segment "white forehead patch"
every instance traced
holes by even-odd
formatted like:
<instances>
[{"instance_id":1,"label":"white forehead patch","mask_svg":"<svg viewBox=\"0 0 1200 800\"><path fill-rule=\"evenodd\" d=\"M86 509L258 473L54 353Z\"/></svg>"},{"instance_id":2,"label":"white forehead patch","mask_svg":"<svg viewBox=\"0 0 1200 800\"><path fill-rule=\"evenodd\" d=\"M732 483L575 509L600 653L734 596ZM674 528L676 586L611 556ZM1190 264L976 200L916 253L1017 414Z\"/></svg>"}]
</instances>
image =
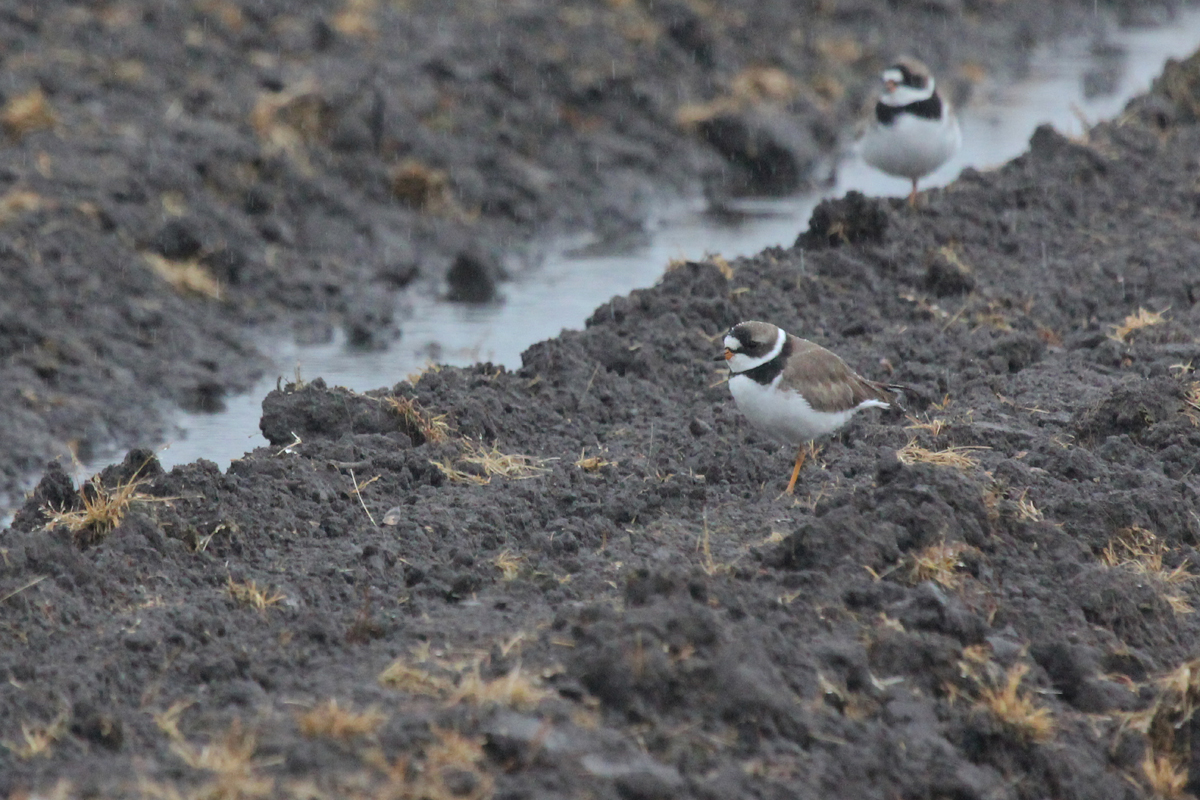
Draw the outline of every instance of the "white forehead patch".
<instances>
[{"instance_id":1,"label":"white forehead patch","mask_svg":"<svg viewBox=\"0 0 1200 800\"><path fill-rule=\"evenodd\" d=\"M724 346L728 349L735 351L740 350L742 346L740 341L736 337L731 334L727 334L724 338Z\"/></svg>"},{"instance_id":2,"label":"white forehead patch","mask_svg":"<svg viewBox=\"0 0 1200 800\"><path fill-rule=\"evenodd\" d=\"M932 77L928 77L924 88L915 88L902 83L903 76L899 69L884 70L882 74L884 81L894 81L895 85L889 89L885 87L879 99L884 104L895 107L902 107L909 104L929 99L934 94L935 84Z\"/></svg>"}]
</instances>

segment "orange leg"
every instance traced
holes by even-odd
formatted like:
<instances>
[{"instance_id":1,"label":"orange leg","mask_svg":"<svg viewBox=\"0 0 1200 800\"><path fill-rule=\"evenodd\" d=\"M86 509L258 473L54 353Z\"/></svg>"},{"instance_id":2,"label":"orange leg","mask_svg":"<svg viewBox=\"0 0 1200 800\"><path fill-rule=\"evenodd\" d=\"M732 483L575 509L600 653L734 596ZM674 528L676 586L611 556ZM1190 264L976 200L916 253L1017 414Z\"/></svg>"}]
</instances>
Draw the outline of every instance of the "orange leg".
<instances>
[{"instance_id":1,"label":"orange leg","mask_svg":"<svg viewBox=\"0 0 1200 800\"><path fill-rule=\"evenodd\" d=\"M918 182L915 178L912 181L912 188L909 197L908 202L911 207L915 207L917 198L917 186Z\"/></svg>"},{"instance_id":2,"label":"orange leg","mask_svg":"<svg viewBox=\"0 0 1200 800\"><path fill-rule=\"evenodd\" d=\"M808 445L802 444L798 452L791 478L785 491L785 493L789 495L793 494L794 489L800 470L805 462L808 451Z\"/></svg>"}]
</instances>

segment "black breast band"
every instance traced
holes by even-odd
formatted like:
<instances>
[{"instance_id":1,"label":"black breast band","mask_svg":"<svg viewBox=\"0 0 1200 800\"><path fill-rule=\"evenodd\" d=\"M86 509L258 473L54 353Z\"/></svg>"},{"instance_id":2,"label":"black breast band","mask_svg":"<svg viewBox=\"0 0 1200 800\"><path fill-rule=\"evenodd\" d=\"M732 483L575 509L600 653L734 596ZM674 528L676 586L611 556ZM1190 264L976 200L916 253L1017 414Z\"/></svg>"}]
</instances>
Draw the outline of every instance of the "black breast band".
<instances>
[{"instance_id":1,"label":"black breast band","mask_svg":"<svg viewBox=\"0 0 1200 800\"><path fill-rule=\"evenodd\" d=\"M875 109L876 117L881 124L888 125L901 113L908 113L918 117L934 120L940 119L942 115L942 103L939 96L936 92L931 97L900 107L887 105L881 101L877 102Z\"/></svg>"},{"instance_id":2,"label":"black breast band","mask_svg":"<svg viewBox=\"0 0 1200 800\"><path fill-rule=\"evenodd\" d=\"M768 386L783 371L786 360L792 351L792 339L788 337L780 351L774 358L754 368L738 373L750 378L761 385Z\"/></svg>"}]
</instances>

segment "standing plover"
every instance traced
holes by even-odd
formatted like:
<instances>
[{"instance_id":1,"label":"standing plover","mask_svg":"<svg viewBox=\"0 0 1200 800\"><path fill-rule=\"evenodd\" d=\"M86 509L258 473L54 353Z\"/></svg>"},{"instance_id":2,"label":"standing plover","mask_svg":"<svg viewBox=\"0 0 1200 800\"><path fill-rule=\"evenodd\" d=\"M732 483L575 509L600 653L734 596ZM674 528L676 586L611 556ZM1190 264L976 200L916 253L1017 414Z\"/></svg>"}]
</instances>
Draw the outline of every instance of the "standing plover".
<instances>
[{"instance_id":1,"label":"standing plover","mask_svg":"<svg viewBox=\"0 0 1200 800\"><path fill-rule=\"evenodd\" d=\"M858 375L837 355L814 343L790 334L773 324L759 321L746 321L733 326L724 337L724 353L715 360L725 360L730 370L729 387L737 406L750 422L774 437L800 446L786 492L791 495L806 455L805 444L842 427L859 411L871 407L889 408L903 387L873 382Z\"/></svg>"},{"instance_id":2,"label":"standing plover","mask_svg":"<svg viewBox=\"0 0 1200 800\"><path fill-rule=\"evenodd\" d=\"M908 202L915 205L918 180L936 170L950 159L961 147L961 133L958 121L949 103L943 100L937 92L934 79L924 64L913 59L900 59L897 63L882 72L883 90L874 108L874 118L861 140L861 155L868 164L888 174L909 179L913 185Z\"/></svg>"}]
</instances>

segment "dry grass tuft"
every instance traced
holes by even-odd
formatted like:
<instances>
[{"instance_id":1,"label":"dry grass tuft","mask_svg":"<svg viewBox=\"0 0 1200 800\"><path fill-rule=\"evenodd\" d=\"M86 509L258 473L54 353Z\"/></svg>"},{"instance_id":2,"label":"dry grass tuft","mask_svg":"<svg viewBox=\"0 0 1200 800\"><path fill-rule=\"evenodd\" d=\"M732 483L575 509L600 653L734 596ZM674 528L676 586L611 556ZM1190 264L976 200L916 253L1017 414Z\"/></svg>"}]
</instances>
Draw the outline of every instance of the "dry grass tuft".
<instances>
[{"instance_id":1,"label":"dry grass tuft","mask_svg":"<svg viewBox=\"0 0 1200 800\"><path fill-rule=\"evenodd\" d=\"M111 489L104 486L98 477L94 477L80 488L79 493L83 508L75 510L55 509L48 505L43 509L48 518L46 528L50 530L64 526L82 543L90 544L100 540L120 524L128 510L136 503L169 502L170 498L159 498L139 492L139 487L147 481L136 477Z\"/></svg>"},{"instance_id":2,"label":"dry grass tuft","mask_svg":"<svg viewBox=\"0 0 1200 800\"><path fill-rule=\"evenodd\" d=\"M453 680L423 668L409 664L399 658L378 675L378 681L383 685L407 694L431 697L443 697L454 688Z\"/></svg>"},{"instance_id":3,"label":"dry grass tuft","mask_svg":"<svg viewBox=\"0 0 1200 800\"><path fill-rule=\"evenodd\" d=\"M1009 331L1013 330L1011 317L999 306L993 302L981 310L971 313L971 320L975 328L987 327L1000 331Z\"/></svg>"},{"instance_id":4,"label":"dry grass tuft","mask_svg":"<svg viewBox=\"0 0 1200 800\"><path fill-rule=\"evenodd\" d=\"M12 189L0 198L0 224L6 223L12 219L24 213L40 210L45 204L44 199L33 191L17 189Z\"/></svg>"},{"instance_id":5,"label":"dry grass tuft","mask_svg":"<svg viewBox=\"0 0 1200 800\"><path fill-rule=\"evenodd\" d=\"M323 737L344 740L373 734L388 718L375 707L359 712L341 708L336 699L331 699L298 716L297 721L300 732L305 736L310 738Z\"/></svg>"},{"instance_id":6,"label":"dry grass tuft","mask_svg":"<svg viewBox=\"0 0 1200 800\"><path fill-rule=\"evenodd\" d=\"M141 255L151 270L166 282L178 293L201 296L220 301L223 297L223 289L220 283L205 266L196 259L181 261L170 260L156 253L145 252Z\"/></svg>"},{"instance_id":7,"label":"dry grass tuft","mask_svg":"<svg viewBox=\"0 0 1200 800\"><path fill-rule=\"evenodd\" d=\"M711 577L719 571L720 566L715 560L712 554L709 529L707 523L707 518L705 520L701 536L697 544L697 549L701 552L702 560L702 568L705 573Z\"/></svg>"},{"instance_id":8,"label":"dry grass tuft","mask_svg":"<svg viewBox=\"0 0 1200 800\"><path fill-rule=\"evenodd\" d=\"M516 554L507 548L505 548L491 560L493 564L501 573L504 581L511 581L517 578L526 561L524 557Z\"/></svg>"},{"instance_id":9,"label":"dry grass tuft","mask_svg":"<svg viewBox=\"0 0 1200 800\"><path fill-rule=\"evenodd\" d=\"M905 430L923 430L929 432L931 436L936 437L942 432L948 423L944 420L940 418L929 419L922 421L913 416L909 415L905 418L911 423L905 426Z\"/></svg>"},{"instance_id":10,"label":"dry grass tuft","mask_svg":"<svg viewBox=\"0 0 1200 800\"><path fill-rule=\"evenodd\" d=\"M173 741L171 749L190 767L197 769L205 769L217 772L226 772L239 769L250 761L257 747L256 738L252 733L243 730L240 720L235 720L219 742L197 747L183 739Z\"/></svg>"},{"instance_id":11,"label":"dry grass tuft","mask_svg":"<svg viewBox=\"0 0 1200 800\"><path fill-rule=\"evenodd\" d=\"M963 577L957 570L965 566L961 555L974 549L962 542L942 542L929 546L910 556L909 578L915 584L927 581L933 581L949 589L954 589L961 585Z\"/></svg>"},{"instance_id":12,"label":"dry grass tuft","mask_svg":"<svg viewBox=\"0 0 1200 800\"><path fill-rule=\"evenodd\" d=\"M584 450L575 462L575 466L587 472L596 472L607 466L616 466L618 462L608 460L599 455L588 457L586 455L586 450Z\"/></svg>"},{"instance_id":13,"label":"dry grass tuft","mask_svg":"<svg viewBox=\"0 0 1200 800\"><path fill-rule=\"evenodd\" d=\"M691 127L726 114L736 113L759 104L768 103L780 104L789 102L798 94L799 85L787 72L775 67L753 66L743 70L732 78L728 93L707 103L687 103L676 110L676 123L682 127Z\"/></svg>"},{"instance_id":14,"label":"dry grass tuft","mask_svg":"<svg viewBox=\"0 0 1200 800\"><path fill-rule=\"evenodd\" d=\"M995 302L991 302L982 309L971 312L971 324L977 331L981 327L989 327L993 330L1002 331L1008 331L1013 330L1013 318L1008 314L1003 312L1003 306L997 306Z\"/></svg>"},{"instance_id":15,"label":"dry grass tuft","mask_svg":"<svg viewBox=\"0 0 1200 800\"><path fill-rule=\"evenodd\" d=\"M286 599L285 595L277 591L272 594L268 588L259 588L255 581L249 580L240 583L233 580L231 576L227 580L228 591L235 601L255 609L261 613L265 613L266 609Z\"/></svg>"},{"instance_id":16,"label":"dry grass tuft","mask_svg":"<svg viewBox=\"0 0 1200 800\"><path fill-rule=\"evenodd\" d=\"M19 741L1 740L1 744L21 760L28 760L41 756L50 756L52 745L66 734L70 715L69 710L63 709L53 720L45 724L33 724L21 722L21 737Z\"/></svg>"},{"instance_id":17,"label":"dry grass tuft","mask_svg":"<svg viewBox=\"0 0 1200 800\"><path fill-rule=\"evenodd\" d=\"M1000 516L1000 505L1005 496L1005 486L1000 482L993 481L984 490L982 494L982 501L987 513L989 519L996 522Z\"/></svg>"},{"instance_id":18,"label":"dry grass tuft","mask_svg":"<svg viewBox=\"0 0 1200 800\"><path fill-rule=\"evenodd\" d=\"M448 705L456 705L462 702L480 706L496 705L525 711L533 709L543 700L554 695L553 692L540 688L533 680L523 673L519 664L506 675L489 681L482 677L478 662L471 670L463 674L456 689L448 701Z\"/></svg>"},{"instance_id":19,"label":"dry grass tuft","mask_svg":"<svg viewBox=\"0 0 1200 800\"><path fill-rule=\"evenodd\" d=\"M1040 522L1044 520L1044 514L1032 501L1028 499L1026 489L1016 501L1016 515L1019 520L1027 522Z\"/></svg>"},{"instance_id":20,"label":"dry grass tuft","mask_svg":"<svg viewBox=\"0 0 1200 800\"><path fill-rule=\"evenodd\" d=\"M1139 526L1132 526L1120 530L1101 554L1102 561L1110 567L1130 566L1140 574L1158 574L1164 571L1164 555L1171 551L1153 532ZM1186 565L1182 565L1173 572L1186 572Z\"/></svg>"},{"instance_id":21,"label":"dry grass tuft","mask_svg":"<svg viewBox=\"0 0 1200 800\"><path fill-rule=\"evenodd\" d=\"M947 244L938 248L937 253L947 264L959 273L968 275L976 273L974 268L962 260L957 245L951 244Z\"/></svg>"},{"instance_id":22,"label":"dry grass tuft","mask_svg":"<svg viewBox=\"0 0 1200 800\"><path fill-rule=\"evenodd\" d=\"M716 266L726 280L732 280L734 276L734 269L725 257L718 253L706 255L706 260Z\"/></svg>"},{"instance_id":23,"label":"dry grass tuft","mask_svg":"<svg viewBox=\"0 0 1200 800\"><path fill-rule=\"evenodd\" d=\"M38 790L35 794L29 794L22 790L18 790L9 795L9 800L75 800L83 795L70 780L63 778L58 778L52 786Z\"/></svg>"},{"instance_id":24,"label":"dry grass tuft","mask_svg":"<svg viewBox=\"0 0 1200 800\"><path fill-rule=\"evenodd\" d=\"M308 79L289 89L276 93L263 93L258 99L250 117L251 126L262 140L285 151L292 149L303 143L311 143L319 141L323 138L330 122L328 109L318 93L315 81Z\"/></svg>"},{"instance_id":25,"label":"dry grass tuft","mask_svg":"<svg viewBox=\"0 0 1200 800\"><path fill-rule=\"evenodd\" d=\"M963 648L962 653L962 661L965 662L964 669L964 674L976 674L979 668L986 668L991 660L992 647L989 644L983 643L982 644L970 645Z\"/></svg>"},{"instance_id":26,"label":"dry grass tuft","mask_svg":"<svg viewBox=\"0 0 1200 800\"><path fill-rule=\"evenodd\" d=\"M941 401L931 403L930 407L939 412L945 412L953 405L954 401L950 394L945 394Z\"/></svg>"},{"instance_id":27,"label":"dry grass tuft","mask_svg":"<svg viewBox=\"0 0 1200 800\"><path fill-rule=\"evenodd\" d=\"M493 795L495 782L482 768L486 762L482 739L466 736L456 731L432 725L430 729L433 740L424 747L423 760L415 761L404 755L391 762L377 749L365 753L365 761L383 773L388 782L376 796L404 800L482 800ZM469 780L464 783L463 776L469 776Z\"/></svg>"},{"instance_id":28,"label":"dry grass tuft","mask_svg":"<svg viewBox=\"0 0 1200 800\"><path fill-rule=\"evenodd\" d=\"M433 168L410 158L393 167L391 174L391 192L396 199L413 209L437 214L452 211L456 206L450 190L449 176L445 171Z\"/></svg>"},{"instance_id":29,"label":"dry grass tuft","mask_svg":"<svg viewBox=\"0 0 1200 800\"><path fill-rule=\"evenodd\" d=\"M373 40L378 37L379 31L374 16L379 0L345 0L343 7L331 18L331 26L340 33L345 36L367 40Z\"/></svg>"},{"instance_id":30,"label":"dry grass tuft","mask_svg":"<svg viewBox=\"0 0 1200 800\"><path fill-rule=\"evenodd\" d=\"M1122 323L1111 326L1113 330L1108 334L1109 338L1119 342L1128 342L1131 335L1135 332L1146 327L1160 324L1167 320L1164 315L1167 309L1159 312L1152 312L1140 307L1137 312L1126 317Z\"/></svg>"},{"instance_id":31,"label":"dry grass tuft","mask_svg":"<svg viewBox=\"0 0 1200 800\"><path fill-rule=\"evenodd\" d=\"M313 170L307 156L306 145L324 140L332 121L332 112L325 100L318 94L316 82L310 78L299 83L293 87L277 93L261 93L250 116L250 124L262 142L272 151L284 153L293 160L302 172L309 173Z\"/></svg>"},{"instance_id":32,"label":"dry grass tuft","mask_svg":"<svg viewBox=\"0 0 1200 800\"><path fill-rule=\"evenodd\" d=\"M688 103L681 106L676 110L675 120L677 125L683 128L690 128L715 118L723 114L736 112L739 108L738 104L730 98L719 98L713 101L705 103Z\"/></svg>"},{"instance_id":33,"label":"dry grass tuft","mask_svg":"<svg viewBox=\"0 0 1200 800\"><path fill-rule=\"evenodd\" d=\"M154 713L153 718L156 726L175 742L184 738L178 727L183 712L193 705L195 701L181 700L176 702L165 711Z\"/></svg>"},{"instance_id":34,"label":"dry grass tuft","mask_svg":"<svg viewBox=\"0 0 1200 800\"><path fill-rule=\"evenodd\" d=\"M1200 381L1191 381L1185 389L1184 402L1185 405L1183 413L1187 416L1194 426L1200 426Z\"/></svg>"},{"instance_id":35,"label":"dry grass tuft","mask_svg":"<svg viewBox=\"0 0 1200 800\"><path fill-rule=\"evenodd\" d=\"M824 60L834 62L841 65L849 65L861 59L864 53L864 46L857 38L848 37L824 37L816 39L815 48Z\"/></svg>"},{"instance_id":36,"label":"dry grass tuft","mask_svg":"<svg viewBox=\"0 0 1200 800\"><path fill-rule=\"evenodd\" d=\"M1174 754L1158 754L1148 750L1140 766L1147 787L1154 798L1164 800L1176 800L1176 798L1191 797L1185 793L1189 778L1189 770L1181 757Z\"/></svg>"},{"instance_id":37,"label":"dry grass tuft","mask_svg":"<svg viewBox=\"0 0 1200 800\"><path fill-rule=\"evenodd\" d=\"M178 728L181 714L194 703L190 701L178 701L165 711L154 714L155 725L170 739L170 750L190 768L215 774L211 780L184 795L174 787L154 782L144 778L138 783L143 797L155 797L167 800L245 800L272 796L275 788L273 780L257 772L264 764L254 759L257 746L255 735L243 729L240 720L235 719L222 738L203 745L190 743Z\"/></svg>"},{"instance_id":38,"label":"dry grass tuft","mask_svg":"<svg viewBox=\"0 0 1200 800\"><path fill-rule=\"evenodd\" d=\"M1101 553L1101 561L1111 569L1126 569L1147 580L1176 614L1188 614L1195 611L1182 587L1197 580L1198 576L1191 574L1186 560L1173 568L1168 569L1165 564L1165 556L1171 552L1170 548L1152 532L1137 525L1120 530Z\"/></svg>"},{"instance_id":39,"label":"dry grass tuft","mask_svg":"<svg viewBox=\"0 0 1200 800\"><path fill-rule=\"evenodd\" d=\"M982 685L977 702L1021 740L1033 742L1048 741L1054 734L1054 720L1050 710L1035 703L1031 694L1021 690L1020 685L1029 668L1025 663L1019 663L1011 668L996 685Z\"/></svg>"},{"instance_id":40,"label":"dry grass tuft","mask_svg":"<svg viewBox=\"0 0 1200 800\"><path fill-rule=\"evenodd\" d=\"M1200 705L1200 658L1181 663L1178 667L1155 680L1158 692L1152 704L1145 710L1118 715L1122 718L1122 729L1128 728L1144 734L1148 741L1148 748L1141 765L1141 777L1156 798L1177 798L1187 796L1184 792L1188 782L1188 766L1192 745L1188 733L1190 723ZM1186 731L1183 736L1177 738L1178 731Z\"/></svg>"},{"instance_id":41,"label":"dry grass tuft","mask_svg":"<svg viewBox=\"0 0 1200 800\"><path fill-rule=\"evenodd\" d=\"M406 381L415 388L424 375L431 373L435 374L441 371L442 367L429 359L421 368L415 372L411 373L406 376Z\"/></svg>"},{"instance_id":42,"label":"dry grass tuft","mask_svg":"<svg viewBox=\"0 0 1200 800\"><path fill-rule=\"evenodd\" d=\"M697 542L696 549L701 555L701 568L705 574L711 577L721 573L731 573L740 556L729 562L723 562L717 561L712 552L710 537L710 532L707 520L707 515L705 515L701 534ZM778 541L783 541L786 537L780 533Z\"/></svg>"},{"instance_id":43,"label":"dry grass tuft","mask_svg":"<svg viewBox=\"0 0 1200 800\"><path fill-rule=\"evenodd\" d=\"M1042 324L1038 324L1036 334L1040 340L1050 347L1062 347L1064 343L1062 337L1058 332L1051 328Z\"/></svg>"},{"instance_id":44,"label":"dry grass tuft","mask_svg":"<svg viewBox=\"0 0 1200 800\"><path fill-rule=\"evenodd\" d=\"M12 98L5 105L0 114L0 124L8 136L15 140L19 140L30 133L38 130L51 128L57 124L58 118L41 88L36 88L30 91Z\"/></svg>"},{"instance_id":45,"label":"dry grass tuft","mask_svg":"<svg viewBox=\"0 0 1200 800\"><path fill-rule=\"evenodd\" d=\"M180 737L172 741L170 750L191 768L215 773L214 778L197 793L197 797L237 800L271 796L275 789L273 780L258 774L259 764L253 758L257 748L257 742L254 734L243 729L240 720L235 719L226 733L220 740L197 746Z\"/></svg>"},{"instance_id":46,"label":"dry grass tuft","mask_svg":"<svg viewBox=\"0 0 1200 800\"><path fill-rule=\"evenodd\" d=\"M449 437L450 427L446 420L446 415L431 415L421 408L415 398L399 397L392 396L384 399L384 403L395 413L399 416L409 430L417 432L426 442L440 443Z\"/></svg>"},{"instance_id":47,"label":"dry grass tuft","mask_svg":"<svg viewBox=\"0 0 1200 800\"><path fill-rule=\"evenodd\" d=\"M1177 729L1181 727L1181 723L1191 719L1200 707L1200 659L1195 659L1181 664L1173 670L1160 677L1156 682L1160 689L1160 694L1152 708L1157 712L1168 711L1168 715L1176 718L1171 725Z\"/></svg>"},{"instance_id":48,"label":"dry grass tuft","mask_svg":"<svg viewBox=\"0 0 1200 800\"><path fill-rule=\"evenodd\" d=\"M776 67L764 66L751 66L736 74L731 81L731 95L751 104L765 102L787 103L798 94L798 83L786 72Z\"/></svg>"},{"instance_id":49,"label":"dry grass tuft","mask_svg":"<svg viewBox=\"0 0 1200 800\"><path fill-rule=\"evenodd\" d=\"M453 482L486 485L496 476L514 480L523 480L537 477L549 471L543 465L547 460L531 456L502 453L496 445L486 449L482 444L465 442L468 452L457 460L474 468L469 470L460 469L449 460L443 461L429 461Z\"/></svg>"},{"instance_id":50,"label":"dry grass tuft","mask_svg":"<svg viewBox=\"0 0 1200 800\"><path fill-rule=\"evenodd\" d=\"M498 705L521 710L530 710L555 693L539 687L535 681L524 673L519 664L504 676L490 680L483 677L481 670L482 658L475 658L469 663L449 663L431 659L418 653L414 658L421 666L415 666L402 658L395 661L379 675L378 680L382 685L414 695L442 698L448 707L464 703L480 706Z\"/></svg>"},{"instance_id":51,"label":"dry grass tuft","mask_svg":"<svg viewBox=\"0 0 1200 800\"><path fill-rule=\"evenodd\" d=\"M945 466L963 470L974 468L978 466L978 460L971 456L971 452L989 449L985 447L950 446L942 450L932 451L918 445L915 438L896 453L898 459L905 464L926 463L938 466Z\"/></svg>"},{"instance_id":52,"label":"dry grass tuft","mask_svg":"<svg viewBox=\"0 0 1200 800\"><path fill-rule=\"evenodd\" d=\"M432 726L431 731L434 736L434 742L425 749L426 761L430 767L460 767L464 765L482 763L484 756L481 739L466 736L456 731Z\"/></svg>"}]
</instances>

